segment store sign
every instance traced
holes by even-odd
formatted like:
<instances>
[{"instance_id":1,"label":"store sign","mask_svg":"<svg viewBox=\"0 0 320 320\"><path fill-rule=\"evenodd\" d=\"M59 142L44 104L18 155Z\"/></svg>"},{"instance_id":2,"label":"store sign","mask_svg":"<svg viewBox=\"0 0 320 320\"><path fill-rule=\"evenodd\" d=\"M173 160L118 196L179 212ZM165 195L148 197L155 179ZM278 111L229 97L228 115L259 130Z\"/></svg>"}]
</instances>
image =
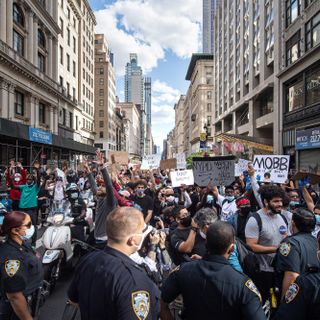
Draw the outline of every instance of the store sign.
<instances>
[{"instance_id":1,"label":"store sign","mask_svg":"<svg viewBox=\"0 0 320 320\"><path fill-rule=\"evenodd\" d=\"M296 142L295 146L296 150L312 149L319 148L320 148L320 127L316 127L309 129L296 131Z\"/></svg>"},{"instance_id":2,"label":"store sign","mask_svg":"<svg viewBox=\"0 0 320 320\"><path fill-rule=\"evenodd\" d=\"M52 144L52 134L48 132L40 130L40 129L29 127L29 139L32 141L45 144Z\"/></svg>"}]
</instances>

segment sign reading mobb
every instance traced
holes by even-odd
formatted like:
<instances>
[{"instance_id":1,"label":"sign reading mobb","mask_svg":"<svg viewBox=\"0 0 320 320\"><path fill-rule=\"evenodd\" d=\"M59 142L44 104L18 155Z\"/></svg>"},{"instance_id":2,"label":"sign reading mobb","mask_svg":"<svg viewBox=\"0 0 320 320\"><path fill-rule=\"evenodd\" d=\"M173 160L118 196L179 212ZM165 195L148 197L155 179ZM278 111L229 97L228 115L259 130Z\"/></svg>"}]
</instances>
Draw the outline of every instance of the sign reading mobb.
<instances>
[{"instance_id":1,"label":"sign reading mobb","mask_svg":"<svg viewBox=\"0 0 320 320\"><path fill-rule=\"evenodd\" d=\"M29 127L29 139L32 141L45 144L52 144L52 134L49 132L43 131L39 129L35 128Z\"/></svg>"}]
</instances>

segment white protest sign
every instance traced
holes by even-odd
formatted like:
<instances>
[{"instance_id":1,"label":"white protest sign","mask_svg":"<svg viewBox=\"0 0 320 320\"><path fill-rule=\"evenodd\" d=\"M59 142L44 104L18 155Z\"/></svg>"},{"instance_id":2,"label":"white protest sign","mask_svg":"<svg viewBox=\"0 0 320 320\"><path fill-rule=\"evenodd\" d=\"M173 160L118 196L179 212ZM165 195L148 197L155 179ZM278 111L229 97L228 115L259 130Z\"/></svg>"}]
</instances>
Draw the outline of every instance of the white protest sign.
<instances>
[{"instance_id":1,"label":"white protest sign","mask_svg":"<svg viewBox=\"0 0 320 320\"><path fill-rule=\"evenodd\" d=\"M231 184L235 179L235 161L233 156L225 156L227 157L197 158L193 158L193 170L195 183L200 186L203 187L207 186L211 180L213 185L218 186L222 185L226 186Z\"/></svg>"},{"instance_id":2,"label":"white protest sign","mask_svg":"<svg viewBox=\"0 0 320 320\"><path fill-rule=\"evenodd\" d=\"M269 171L271 181L275 183L284 183L287 179L289 168L289 162L290 156L286 155L256 155L253 162L253 166L255 170L255 174L258 181L264 181L264 174Z\"/></svg>"},{"instance_id":3,"label":"white protest sign","mask_svg":"<svg viewBox=\"0 0 320 320\"><path fill-rule=\"evenodd\" d=\"M194 179L193 170L192 170L188 169L190 170L174 171L170 173L172 183L172 187L179 187L182 185L193 185L194 183Z\"/></svg>"},{"instance_id":4,"label":"white protest sign","mask_svg":"<svg viewBox=\"0 0 320 320\"><path fill-rule=\"evenodd\" d=\"M159 154L154 154L152 155L148 155L143 157L142 163L141 166L141 170L149 170L156 169L160 167L161 155Z\"/></svg>"},{"instance_id":5,"label":"white protest sign","mask_svg":"<svg viewBox=\"0 0 320 320\"><path fill-rule=\"evenodd\" d=\"M173 158L176 158L177 162L177 169L186 169L187 164L186 161L185 153L183 152L181 153L175 153L173 154Z\"/></svg>"},{"instance_id":6,"label":"white protest sign","mask_svg":"<svg viewBox=\"0 0 320 320\"><path fill-rule=\"evenodd\" d=\"M248 169L248 165L250 162L250 161L243 159L239 159L237 163L235 165L235 176L237 176L237 177L243 174L243 172L247 170Z\"/></svg>"}]
</instances>

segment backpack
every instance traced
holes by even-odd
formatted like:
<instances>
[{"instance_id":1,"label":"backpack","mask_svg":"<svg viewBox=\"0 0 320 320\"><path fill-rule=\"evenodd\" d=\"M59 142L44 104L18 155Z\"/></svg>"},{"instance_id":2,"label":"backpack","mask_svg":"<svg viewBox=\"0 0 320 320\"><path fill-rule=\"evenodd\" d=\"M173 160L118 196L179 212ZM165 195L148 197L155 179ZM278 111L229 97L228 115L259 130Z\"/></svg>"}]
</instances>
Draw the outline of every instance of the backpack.
<instances>
[{"instance_id":1,"label":"backpack","mask_svg":"<svg viewBox=\"0 0 320 320\"><path fill-rule=\"evenodd\" d=\"M251 214L250 217L254 217L257 222L259 229L259 234L262 230L262 221L260 216L258 212L255 212ZM288 222L285 216L281 213L279 215L281 216L287 227L288 227Z\"/></svg>"},{"instance_id":2,"label":"backpack","mask_svg":"<svg viewBox=\"0 0 320 320\"><path fill-rule=\"evenodd\" d=\"M241 239L237 238L236 243L238 254L239 262L242 268L244 273L254 280L257 278L257 275L260 271L259 260L258 262L257 254L252 251L250 247L245 244Z\"/></svg>"}]
</instances>

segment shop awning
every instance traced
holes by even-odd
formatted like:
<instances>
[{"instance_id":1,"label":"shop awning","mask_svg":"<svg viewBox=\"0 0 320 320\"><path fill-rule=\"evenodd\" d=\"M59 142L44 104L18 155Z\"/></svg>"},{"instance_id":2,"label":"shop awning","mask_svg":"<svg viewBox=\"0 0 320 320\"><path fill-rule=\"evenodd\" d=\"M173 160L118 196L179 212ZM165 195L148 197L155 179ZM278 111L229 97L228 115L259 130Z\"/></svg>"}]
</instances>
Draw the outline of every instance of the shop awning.
<instances>
[{"instance_id":1,"label":"shop awning","mask_svg":"<svg viewBox=\"0 0 320 320\"><path fill-rule=\"evenodd\" d=\"M248 136L239 135L235 134L221 133L215 136L217 140L229 142L234 143L234 142L238 142L250 147L254 148L258 150L264 151L269 153L273 153L273 146L269 144L263 143L259 138Z\"/></svg>"}]
</instances>

